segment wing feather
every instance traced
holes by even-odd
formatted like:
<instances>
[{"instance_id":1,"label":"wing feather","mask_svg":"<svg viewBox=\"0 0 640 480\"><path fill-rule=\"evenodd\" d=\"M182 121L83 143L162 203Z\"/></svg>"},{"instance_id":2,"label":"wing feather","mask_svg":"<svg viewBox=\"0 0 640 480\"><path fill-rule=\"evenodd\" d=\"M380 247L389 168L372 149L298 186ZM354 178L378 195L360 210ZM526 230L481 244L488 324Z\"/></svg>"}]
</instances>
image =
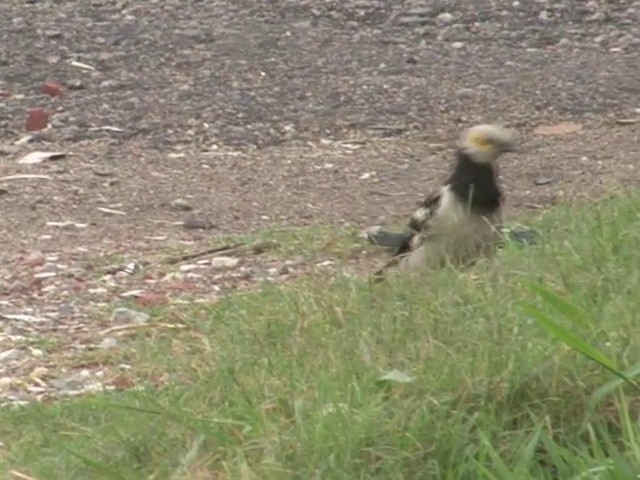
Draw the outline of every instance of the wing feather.
<instances>
[{"instance_id":1,"label":"wing feather","mask_svg":"<svg viewBox=\"0 0 640 480\"><path fill-rule=\"evenodd\" d=\"M429 195L420 203L418 208L413 212L408 223L411 234L398 248L391 260L374 273L374 277L381 279L387 270L395 266L408 254L420 246L422 242L423 234L429 229L429 225L440 206L445 186L444 188Z\"/></svg>"}]
</instances>

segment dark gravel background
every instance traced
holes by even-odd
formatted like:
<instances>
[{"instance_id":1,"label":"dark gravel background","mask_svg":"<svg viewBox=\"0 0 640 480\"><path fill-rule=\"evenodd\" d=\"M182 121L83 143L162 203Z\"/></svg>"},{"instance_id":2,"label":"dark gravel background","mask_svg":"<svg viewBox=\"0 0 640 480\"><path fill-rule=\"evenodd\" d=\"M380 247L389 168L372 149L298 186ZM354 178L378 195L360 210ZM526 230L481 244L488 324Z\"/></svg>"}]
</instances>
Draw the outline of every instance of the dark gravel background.
<instances>
[{"instance_id":1,"label":"dark gravel background","mask_svg":"<svg viewBox=\"0 0 640 480\"><path fill-rule=\"evenodd\" d=\"M149 218L181 221L185 213L167 207L176 197L185 199L223 232L253 229L275 224L307 224L321 221L363 224L404 212L444 176L450 146L461 128L480 121L500 121L521 129L528 153L503 168L515 209L528 205L543 206L572 191L600 191L609 178L633 184L638 153L638 125L616 126L615 119L640 116L640 3L636 0L606 1L378 1L372 0L304 1L30 1L4 0L0 6L0 90L5 92L0 103L0 167L5 174L46 173L54 176L51 182L20 181L6 185L2 206L10 227L5 236L41 228L47 220L66 221L72 217L115 232L150 228ZM40 106L53 112L51 127L20 148L12 143L24 134L25 111ZM66 160L37 166L16 165L16 158L30 149L59 149L76 154ZM569 121L585 126L580 133L557 137L531 137L535 125ZM66 88L63 98L53 100L40 93L43 81L59 82ZM106 217L95 209L101 205L126 211L126 216ZM541 176L565 181L538 188L531 181ZM71 64L75 61L95 68L91 71Z\"/></svg>"},{"instance_id":2,"label":"dark gravel background","mask_svg":"<svg viewBox=\"0 0 640 480\"><path fill-rule=\"evenodd\" d=\"M371 0L305 1L32 1L4 0L2 4L0 87L26 96L23 102L4 102L0 127L4 138L21 133L25 106L40 102L38 84L49 79L83 89L70 94L56 118L56 138L72 141L101 135L86 128L110 125L126 129L117 139L145 141L148 147L162 150L179 145L270 146L297 139L338 138L347 130L359 130L380 124L431 130L435 124L464 124L484 119L496 119L521 125L555 116L623 114L640 106L640 1L375 1ZM92 73L68 65L71 59L94 66Z\"/></svg>"}]
</instances>

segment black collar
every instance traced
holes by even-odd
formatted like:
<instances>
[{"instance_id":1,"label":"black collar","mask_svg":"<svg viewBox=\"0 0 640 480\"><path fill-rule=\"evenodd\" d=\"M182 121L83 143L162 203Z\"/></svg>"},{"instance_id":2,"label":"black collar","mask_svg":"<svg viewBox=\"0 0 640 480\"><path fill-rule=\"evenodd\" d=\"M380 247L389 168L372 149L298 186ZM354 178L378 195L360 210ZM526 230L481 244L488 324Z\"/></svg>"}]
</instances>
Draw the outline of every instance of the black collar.
<instances>
[{"instance_id":1,"label":"black collar","mask_svg":"<svg viewBox=\"0 0 640 480\"><path fill-rule=\"evenodd\" d=\"M497 183L497 174L494 165L475 162L467 153L460 149L456 152L456 164L453 172L447 181L452 191L460 201L470 206L471 210L480 213L491 213L497 210L500 206L503 195Z\"/></svg>"}]
</instances>

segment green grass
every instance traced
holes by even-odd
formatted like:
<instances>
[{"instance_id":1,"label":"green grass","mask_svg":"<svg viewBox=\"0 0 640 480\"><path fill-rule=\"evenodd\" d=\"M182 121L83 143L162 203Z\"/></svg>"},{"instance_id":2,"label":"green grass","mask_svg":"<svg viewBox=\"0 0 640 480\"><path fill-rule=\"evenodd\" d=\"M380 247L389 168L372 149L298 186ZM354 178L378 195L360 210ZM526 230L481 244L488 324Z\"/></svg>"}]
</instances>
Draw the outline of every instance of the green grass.
<instances>
[{"instance_id":1,"label":"green grass","mask_svg":"<svg viewBox=\"0 0 640 480\"><path fill-rule=\"evenodd\" d=\"M424 277L419 285L404 278L378 286L354 277L310 278L285 287L267 286L254 293L229 297L207 309L195 308L183 316L189 327L181 331L146 330L114 359L134 365L138 390L0 410L0 470L14 470L38 479L438 479L631 479L640 476L640 437L638 392L628 385L616 387L617 376L552 337L523 307L530 305L599 351L623 370L640 364L640 326L636 306L640 284L640 196L613 199L598 206L561 207L528 224L543 232L545 242L534 248L506 247L494 262L484 262L466 274L444 269ZM532 285L543 285L586 313L583 319L558 317L553 302L543 302ZM389 381L379 379L393 370Z\"/></svg>"}]
</instances>

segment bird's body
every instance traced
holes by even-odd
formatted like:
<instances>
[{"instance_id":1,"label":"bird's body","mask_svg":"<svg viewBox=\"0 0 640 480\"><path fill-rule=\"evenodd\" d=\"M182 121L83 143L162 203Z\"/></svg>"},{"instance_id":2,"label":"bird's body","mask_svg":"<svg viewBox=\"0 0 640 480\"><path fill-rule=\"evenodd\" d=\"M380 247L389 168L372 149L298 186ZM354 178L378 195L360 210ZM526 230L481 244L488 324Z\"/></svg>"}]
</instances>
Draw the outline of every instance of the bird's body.
<instances>
[{"instance_id":1,"label":"bird's body","mask_svg":"<svg viewBox=\"0 0 640 480\"><path fill-rule=\"evenodd\" d=\"M448 263L461 266L471 263L481 256L491 255L500 239L499 227L502 221L502 205L503 195L499 186L496 161L499 155L512 149L513 140L510 132L493 125L479 125L465 132L460 146L457 150L455 168L440 190L428 196L413 214L409 222L411 234L397 250L393 259L375 274L379 277L392 268L402 271L438 267Z\"/></svg>"}]
</instances>

